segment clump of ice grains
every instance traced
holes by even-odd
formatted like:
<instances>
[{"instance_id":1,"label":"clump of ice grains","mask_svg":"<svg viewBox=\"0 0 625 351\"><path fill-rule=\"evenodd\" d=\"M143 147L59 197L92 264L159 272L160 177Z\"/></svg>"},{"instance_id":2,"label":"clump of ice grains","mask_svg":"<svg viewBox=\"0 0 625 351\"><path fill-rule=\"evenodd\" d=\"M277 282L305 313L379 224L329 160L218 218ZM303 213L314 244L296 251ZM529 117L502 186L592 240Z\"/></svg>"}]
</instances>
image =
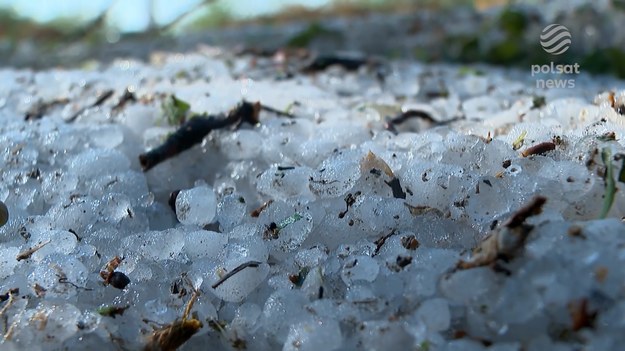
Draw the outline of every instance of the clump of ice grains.
<instances>
[{"instance_id":1,"label":"clump of ice grains","mask_svg":"<svg viewBox=\"0 0 625 351\"><path fill-rule=\"evenodd\" d=\"M0 198L11 214L0 230L0 280L1 348L9 350L93 349L141 349L153 328L180 321L192 295L199 294L190 312L203 326L181 348L223 350L557 350L580 349L615 350L625 343L625 276L620 272L624 263L625 229L621 219L625 208L623 82L588 77L578 90L535 90L528 75L486 68L481 75L455 67L388 63L394 87L383 85L367 68L350 74L338 68L280 81L249 66L250 58L209 52L161 57L158 64L119 61L98 71L0 71L0 123L1 167ZM215 114L230 110L242 98L292 113L292 118L262 111L258 125L211 132L202 143L143 173L136 156L159 145L175 128L162 119L160 97L170 93L189 103L193 112ZM539 195L546 199L545 205L522 222L509 224L516 212ZM389 127L387 118L413 109L427 112L439 124L413 117ZM96 97L110 89L112 97L93 107ZM238 80L230 69L246 70L248 78ZM26 112L41 111L41 117L24 120ZM127 87L138 99L123 101ZM345 81L359 86L348 90ZM604 87L622 87L611 92Z\"/></svg>"}]
</instances>

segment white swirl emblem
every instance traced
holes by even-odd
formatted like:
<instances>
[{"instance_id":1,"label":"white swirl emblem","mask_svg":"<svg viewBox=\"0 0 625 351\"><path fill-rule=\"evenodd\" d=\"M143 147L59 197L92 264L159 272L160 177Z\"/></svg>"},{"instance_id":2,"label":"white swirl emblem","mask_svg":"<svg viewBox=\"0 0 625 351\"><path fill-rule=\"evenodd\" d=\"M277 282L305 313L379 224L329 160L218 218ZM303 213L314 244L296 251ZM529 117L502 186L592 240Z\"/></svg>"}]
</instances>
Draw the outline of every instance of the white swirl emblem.
<instances>
[{"instance_id":1,"label":"white swirl emblem","mask_svg":"<svg viewBox=\"0 0 625 351\"><path fill-rule=\"evenodd\" d=\"M567 51L571 44L571 35L569 31L565 26L558 24L552 24L544 28L540 36L540 41L541 45L546 52L550 54L557 55L561 54Z\"/></svg>"}]
</instances>

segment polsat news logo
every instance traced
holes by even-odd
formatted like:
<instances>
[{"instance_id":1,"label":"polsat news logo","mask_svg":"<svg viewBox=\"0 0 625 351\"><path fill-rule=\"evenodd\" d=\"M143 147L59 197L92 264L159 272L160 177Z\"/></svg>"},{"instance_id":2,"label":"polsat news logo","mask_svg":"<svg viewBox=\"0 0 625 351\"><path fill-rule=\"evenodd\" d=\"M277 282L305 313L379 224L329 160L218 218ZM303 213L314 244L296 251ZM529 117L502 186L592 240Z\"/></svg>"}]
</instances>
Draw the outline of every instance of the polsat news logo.
<instances>
[{"instance_id":1,"label":"polsat news logo","mask_svg":"<svg viewBox=\"0 0 625 351\"><path fill-rule=\"evenodd\" d=\"M536 75L547 75L550 79L536 79L536 88L546 89L557 88L575 88L575 79L561 79L562 75L579 74L579 64L556 64L552 61L550 64L538 65L536 64L531 66L531 74L533 78ZM543 29L540 36L540 43L545 52L552 55L560 55L566 52L569 48L572 42L570 33L567 27L559 24L550 24Z\"/></svg>"},{"instance_id":2,"label":"polsat news logo","mask_svg":"<svg viewBox=\"0 0 625 351\"><path fill-rule=\"evenodd\" d=\"M552 24L544 28L540 36L540 43L544 50L548 53L554 55L558 55L562 54L567 51L571 44L571 35L569 31L565 26L558 24Z\"/></svg>"}]
</instances>

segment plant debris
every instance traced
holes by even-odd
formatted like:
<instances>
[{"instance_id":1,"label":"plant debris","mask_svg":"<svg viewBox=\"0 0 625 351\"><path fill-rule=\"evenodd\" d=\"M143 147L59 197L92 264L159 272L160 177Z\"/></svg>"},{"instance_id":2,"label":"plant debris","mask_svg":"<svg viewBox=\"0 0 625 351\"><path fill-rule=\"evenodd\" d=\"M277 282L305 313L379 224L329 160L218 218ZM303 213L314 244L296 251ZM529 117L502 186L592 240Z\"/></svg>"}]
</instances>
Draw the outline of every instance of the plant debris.
<instances>
[{"instance_id":1,"label":"plant debris","mask_svg":"<svg viewBox=\"0 0 625 351\"><path fill-rule=\"evenodd\" d=\"M108 317L114 318L119 315L120 316L131 306L127 305L125 306L104 306L97 309L97 313L103 316Z\"/></svg>"},{"instance_id":2,"label":"plant debris","mask_svg":"<svg viewBox=\"0 0 625 351\"><path fill-rule=\"evenodd\" d=\"M401 243L403 247L409 250L416 250L420 245L419 241L418 241L414 235L408 235L410 236L405 236L401 238Z\"/></svg>"},{"instance_id":3,"label":"plant debris","mask_svg":"<svg viewBox=\"0 0 625 351\"><path fill-rule=\"evenodd\" d=\"M544 107L546 104L546 100L545 96L534 95L532 101L532 105L531 109L538 109Z\"/></svg>"},{"instance_id":4,"label":"plant debris","mask_svg":"<svg viewBox=\"0 0 625 351\"><path fill-rule=\"evenodd\" d=\"M386 184L391 188L393 195L394 198L403 199L407 198L406 197L406 193L402 188L401 184L398 178L397 177L393 177L390 181L385 181Z\"/></svg>"},{"instance_id":5,"label":"plant debris","mask_svg":"<svg viewBox=\"0 0 625 351\"><path fill-rule=\"evenodd\" d=\"M288 217L281 221L278 225L278 230L280 230L286 228L287 226L296 222L303 218L300 214L296 212L292 215Z\"/></svg>"},{"instance_id":6,"label":"plant debris","mask_svg":"<svg viewBox=\"0 0 625 351\"><path fill-rule=\"evenodd\" d=\"M19 253L16 257L17 261L25 260L30 258L32 254L39 250L51 242L51 240L47 240L47 241L41 243L33 247Z\"/></svg>"},{"instance_id":7,"label":"plant debris","mask_svg":"<svg viewBox=\"0 0 625 351\"><path fill-rule=\"evenodd\" d=\"M373 63L374 62L365 58L355 57L342 56L338 55L318 55L309 63L302 69L302 72L307 73L312 73L326 70L328 68L331 66L338 66L348 71L354 71L365 65Z\"/></svg>"},{"instance_id":8,"label":"plant debris","mask_svg":"<svg viewBox=\"0 0 625 351\"><path fill-rule=\"evenodd\" d=\"M434 119L430 114L424 111L420 110L412 110L412 109L403 112L392 118L387 118L386 120L385 129L392 132L396 135L398 132L395 126L405 122L410 119L419 118L434 124L439 124L439 122Z\"/></svg>"},{"instance_id":9,"label":"plant debris","mask_svg":"<svg viewBox=\"0 0 625 351\"><path fill-rule=\"evenodd\" d=\"M0 227L4 226L8 221L9 219L9 212L7 207L5 203L1 201L0 202Z\"/></svg>"},{"instance_id":10,"label":"plant debris","mask_svg":"<svg viewBox=\"0 0 625 351\"><path fill-rule=\"evenodd\" d=\"M137 100L136 96L133 92L128 89L130 88L125 88L124 92L116 104L113 106L112 111L116 111L120 110L125 107L125 105L129 102L136 102Z\"/></svg>"},{"instance_id":11,"label":"plant debris","mask_svg":"<svg viewBox=\"0 0 625 351\"><path fill-rule=\"evenodd\" d=\"M174 213L176 213L176 200L181 190L182 189L178 189L171 192L168 200L168 204Z\"/></svg>"},{"instance_id":12,"label":"plant debris","mask_svg":"<svg viewBox=\"0 0 625 351\"><path fill-rule=\"evenodd\" d=\"M543 154L549 151L555 150L556 144L550 141L548 142L543 142L529 147L521 153L522 158L523 157L527 157L533 155Z\"/></svg>"},{"instance_id":13,"label":"plant debris","mask_svg":"<svg viewBox=\"0 0 625 351\"><path fill-rule=\"evenodd\" d=\"M12 288L3 294L0 294L0 302L4 302L8 300L9 299L11 295L19 295L19 288Z\"/></svg>"},{"instance_id":14,"label":"plant debris","mask_svg":"<svg viewBox=\"0 0 625 351\"><path fill-rule=\"evenodd\" d=\"M615 196L617 190L616 185L614 179L614 169L611 152L610 148L607 147L601 150L601 157L605 165L606 169L604 174L605 188L604 200L603 202L602 209L599 216L600 219L606 218L613 204Z\"/></svg>"},{"instance_id":15,"label":"plant debris","mask_svg":"<svg viewBox=\"0 0 625 351\"><path fill-rule=\"evenodd\" d=\"M196 299L197 299L200 293L195 289L194 292L186 306L182 318L160 328L154 331L149 337L143 350L146 351L175 351L186 342L204 326L197 318L193 317L189 318L190 312Z\"/></svg>"},{"instance_id":16,"label":"plant debris","mask_svg":"<svg viewBox=\"0 0 625 351\"><path fill-rule=\"evenodd\" d=\"M597 140L605 142L614 141L616 140L616 136L615 132L611 131L612 132L607 132L597 137Z\"/></svg>"},{"instance_id":17,"label":"plant debris","mask_svg":"<svg viewBox=\"0 0 625 351\"><path fill-rule=\"evenodd\" d=\"M250 216L255 218L259 217L263 210L267 208L274 200L272 199L273 200L269 200L264 203L258 208L254 210L250 213Z\"/></svg>"},{"instance_id":18,"label":"plant debris","mask_svg":"<svg viewBox=\"0 0 625 351\"><path fill-rule=\"evenodd\" d=\"M381 176L383 172L388 180L384 180L385 184L390 187L394 198L405 199L406 197L406 193L403 189L399 180L385 161L381 158L370 151L369 151L365 157L361 160L360 166L363 173L369 173Z\"/></svg>"},{"instance_id":19,"label":"plant debris","mask_svg":"<svg viewBox=\"0 0 625 351\"><path fill-rule=\"evenodd\" d=\"M293 274L289 275L288 280L292 283L297 287L301 287L309 272L309 267L304 267L299 270L298 274Z\"/></svg>"},{"instance_id":20,"label":"plant debris","mask_svg":"<svg viewBox=\"0 0 625 351\"><path fill-rule=\"evenodd\" d=\"M183 124L186 121L190 111L190 104L187 102L176 97L176 95L169 95L162 101L161 108L163 114L165 118L169 125L176 126Z\"/></svg>"},{"instance_id":21,"label":"plant debris","mask_svg":"<svg viewBox=\"0 0 625 351\"><path fill-rule=\"evenodd\" d=\"M430 213L434 214L438 216L443 216L444 214L443 212L436 208L435 208L428 206L413 206L407 203L403 204L408 208L411 215L416 216L424 215L425 214Z\"/></svg>"},{"instance_id":22,"label":"plant debris","mask_svg":"<svg viewBox=\"0 0 625 351\"><path fill-rule=\"evenodd\" d=\"M385 244L386 240L395 234L395 230L394 230L389 233L381 237L374 242L376 245L376 247L374 251L371 256L374 257L379 254L379 252L382 246Z\"/></svg>"},{"instance_id":23,"label":"plant debris","mask_svg":"<svg viewBox=\"0 0 625 351\"><path fill-rule=\"evenodd\" d=\"M91 108L97 107L101 105L113 95L114 91L112 90L106 90L97 97L95 102L93 104L82 107L66 120L67 124L68 123L74 122L78 117L88 109Z\"/></svg>"},{"instance_id":24,"label":"plant debris","mask_svg":"<svg viewBox=\"0 0 625 351\"><path fill-rule=\"evenodd\" d=\"M280 116L288 118L292 118L296 117L289 111L289 108L288 107L286 111L282 111L272 107L264 105L261 105L261 110L269 112L277 115Z\"/></svg>"},{"instance_id":25,"label":"plant debris","mask_svg":"<svg viewBox=\"0 0 625 351\"><path fill-rule=\"evenodd\" d=\"M346 204L346 208L345 211L340 212L338 216L338 218L344 218L344 217L347 213L352 205L356 202L357 198L361 195L361 191L358 191L353 194L349 193L345 196L344 200Z\"/></svg>"},{"instance_id":26,"label":"plant debris","mask_svg":"<svg viewBox=\"0 0 625 351\"><path fill-rule=\"evenodd\" d=\"M249 261L244 263L243 263L224 275L224 276L211 286L214 290L215 289L225 282L227 280L244 269L249 267L254 268L255 268L259 267L262 263L263 262L255 261Z\"/></svg>"},{"instance_id":27,"label":"plant debris","mask_svg":"<svg viewBox=\"0 0 625 351\"><path fill-rule=\"evenodd\" d=\"M52 264L52 268L56 271L56 275L58 279L58 282L64 284L68 284L74 287L74 288L83 290L88 291L92 291L93 289L80 286L68 280L67 276L66 275L61 268L61 267L56 264Z\"/></svg>"},{"instance_id":28,"label":"plant debris","mask_svg":"<svg viewBox=\"0 0 625 351\"><path fill-rule=\"evenodd\" d=\"M499 259L509 260L515 257L520 249L524 246L526 240L533 228L534 227L525 223L526 219L542 212L542 209L547 200L545 197L537 196L526 206L520 209L501 227L490 233L482 242L479 246L474 249L470 259L466 261L462 260L457 264L457 268L462 269L467 269L494 264Z\"/></svg>"},{"instance_id":29,"label":"plant debris","mask_svg":"<svg viewBox=\"0 0 625 351\"><path fill-rule=\"evenodd\" d=\"M515 140L512 144L513 150L517 150L521 148L523 145L525 140L526 134L527 136L527 131L523 130L521 133Z\"/></svg>"},{"instance_id":30,"label":"plant debris","mask_svg":"<svg viewBox=\"0 0 625 351\"><path fill-rule=\"evenodd\" d=\"M29 108L24 117L25 121L37 120L42 118L50 109L56 106L68 104L70 102L68 98L59 98L46 102L40 102L35 104Z\"/></svg>"},{"instance_id":31,"label":"plant debris","mask_svg":"<svg viewBox=\"0 0 625 351\"><path fill-rule=\"evenodd\" d=\"M244 101L228 113L227 117L219 116L198 116L190 119L180 126L178 130L168 137L162 145L146 153L139 155L139 160L143 170L145 172L162 162L175 156L201 142L212 130L232 126L237 129L242 123L246 122L252 124L258 123L258 117L260 109L260 103L250 103Z\"/></svg>"},{"instance_id":32,"label":"plant debris","mask_svg":"<svg viewBox=\"0 0 625 351\"><path fill-rule=\"evenodd\" d=\"M100 271L100 276L104 281L104 285L110 285L118 289L122 290L130 283L130 279L123 273L116 270L123 260L123 258L116 256L108 262L104 270Z\"/></svg>"},{"instance_id":33,"label":"plant debris","mask_svg":"<svg viewBox=\"0 0 625 351\"><path fill-rule=\"evenodd\" d=\"M571 325L572 331L577 331L583 328L594 328L595 320L597 316L597 311L590 312L588 306L588 298L583 298L578 301L573 301L568 304L568 307L571 318L572 326Z\"/></svg>"}]
</instances>

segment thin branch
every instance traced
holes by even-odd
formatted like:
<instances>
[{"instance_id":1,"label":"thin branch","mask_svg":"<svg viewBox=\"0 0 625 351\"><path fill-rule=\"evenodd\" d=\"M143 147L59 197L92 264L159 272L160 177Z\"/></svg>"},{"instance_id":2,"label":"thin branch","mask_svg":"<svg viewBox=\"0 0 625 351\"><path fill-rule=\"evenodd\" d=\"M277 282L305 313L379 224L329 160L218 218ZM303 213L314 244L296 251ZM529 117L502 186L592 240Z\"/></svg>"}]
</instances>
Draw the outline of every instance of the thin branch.
<instances>
[{"instance_id":1,"label":"thin branch","mask_svg":"<svg viewBox=\"0 0 625 351\"><path fill-rule=\"evenodd\" d=\"M167 31L174 27L191 14L194 13L203 7L211 4L215 2L215 0L202 0L195 5L189 10L184 12L165 25L155 28L158 32L162 33Z\"/></svg>"},{"instance_id":2,"label":"thin branch","mask_svg":"<svg viewBox=\"0 0 625 351\"><path fill-rule=\"evenodd\" d=\"M236 267L236 268L229 272L225 275L218 281L214 284L212 286L213 289L215 289L222 284L227 280L244 269L250 267L254 268L259 267L262 263L263 262L255 261L248 261Z\"/></svg>"}]
</instances>

